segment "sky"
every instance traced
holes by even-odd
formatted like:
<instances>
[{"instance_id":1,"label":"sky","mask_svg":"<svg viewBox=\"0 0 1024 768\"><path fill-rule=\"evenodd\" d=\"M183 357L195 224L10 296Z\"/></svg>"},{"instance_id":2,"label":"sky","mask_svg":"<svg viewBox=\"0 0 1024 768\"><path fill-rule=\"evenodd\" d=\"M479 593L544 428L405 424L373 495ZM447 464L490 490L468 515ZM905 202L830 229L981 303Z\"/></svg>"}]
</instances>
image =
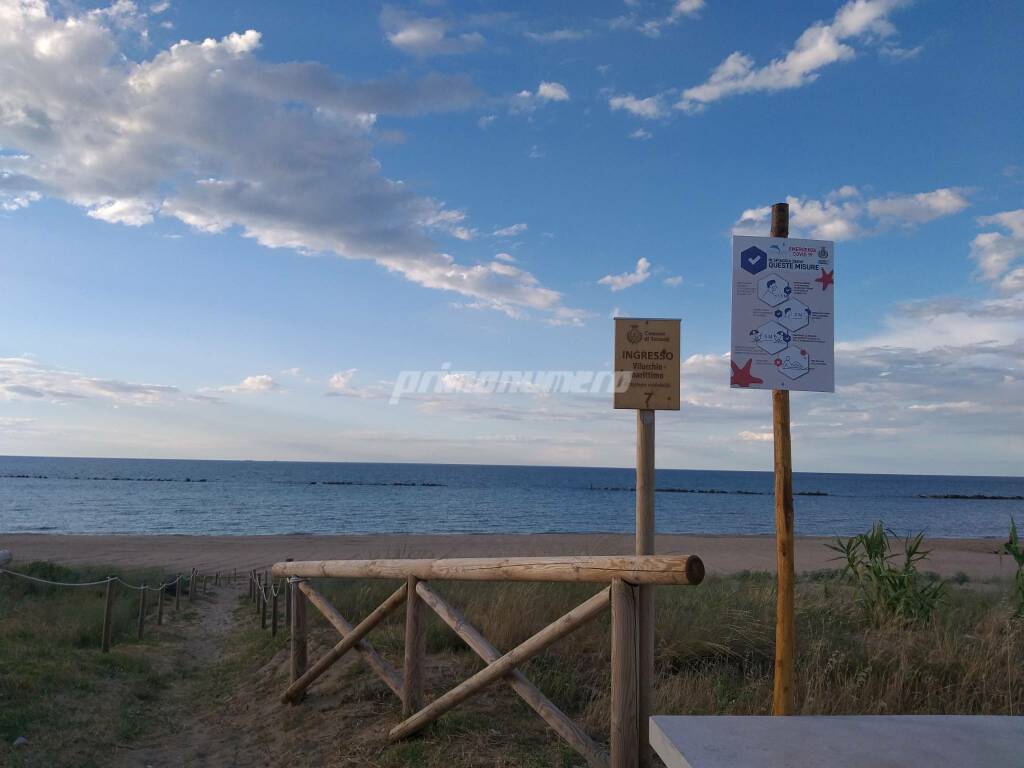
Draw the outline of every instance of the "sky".
<instances>
[{"instance_id":1,"label":"sky","mask_svg":"<svg viewBox=\"0 0 1024 768\"><path fill-rule=\"evenodd\" d=\"M1024 119L1019 48L1024 12L1020 3L888 0L773 4L651 0L574 3L416 2L85 3L0 0L0 454L23 455L630 466L634 458L634 414L612 409L608 392L494 391L493 372L602 372L612 367L613 316L682 318L682 409L658 414L658 467L770 470L772 461L770 394L729 389L730 235L768 233L769 204L789 201L792 236L836 241L836 393L793 393L793 464L797 471L1020 475L1024 454ZM421 373L436 385L395 398L395 385Z\"/></svg>"}]
</instances>

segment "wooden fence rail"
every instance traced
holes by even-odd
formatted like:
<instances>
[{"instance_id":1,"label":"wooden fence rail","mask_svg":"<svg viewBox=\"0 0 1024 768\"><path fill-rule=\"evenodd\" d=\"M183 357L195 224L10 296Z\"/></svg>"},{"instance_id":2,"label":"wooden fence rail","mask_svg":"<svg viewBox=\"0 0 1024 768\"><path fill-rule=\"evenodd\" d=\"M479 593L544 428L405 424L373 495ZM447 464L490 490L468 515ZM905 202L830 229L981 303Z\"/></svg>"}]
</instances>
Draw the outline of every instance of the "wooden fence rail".
<instances>
[{"instance_id":1,"label":"wooden fence rail","mask_svg":"<svg viewBox=\"0 0 1024 768\"><path fill-rule=\"evenodd\" d=\"M265 617L266 606L283 588L288 596L291 639L291 683L281 696L283 702L299 703L312 683L350 650L356 650L402 703L403 721L389 731L390 741L405 739L498 680L503 680L570 746L594 768L638 768L642 751L640 713L639 585L697 585L704 579L704 566L699 557L680 555L646 555L617 557L468 558L428 560L336 560L276 563L269 577L250 571L250 597ZM522 674L518 667L610 608L612 617L611 644L611 682L610 755ZM572 582L604 584L603 589L503 655L468 620L429 585L430 580ZM423 700L423 671L425 660L425 607L433 611L487 664L483 669L426 705ZM307 581L312 578L366 578L403 580L403 584L355 627ZM404 603L406 607L404 670L398 672L373 649L366 636ZM306 604L312 604L339 633L342 639L311 666L307 666ZM274 577L288 580L274 585Z\"/></svg>"}]
</instances>

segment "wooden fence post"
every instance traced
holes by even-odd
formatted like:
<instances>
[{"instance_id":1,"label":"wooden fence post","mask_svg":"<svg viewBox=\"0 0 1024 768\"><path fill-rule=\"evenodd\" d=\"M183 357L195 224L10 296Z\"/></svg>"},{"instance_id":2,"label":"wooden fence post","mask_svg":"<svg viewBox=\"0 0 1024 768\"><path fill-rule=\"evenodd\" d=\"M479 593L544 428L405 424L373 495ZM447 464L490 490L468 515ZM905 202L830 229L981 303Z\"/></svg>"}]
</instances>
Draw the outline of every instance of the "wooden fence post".
<instances>
[{"instance_id":1,"label":"wooden fence post","mask_svg":"<svg viewBox=\"0 0 1024 768\"><path fill-rule=\"evenodd\" d=\"M157 622L158 625L163 625L164 605L164 587L162 583L157 594L158 603Z\"/></svg>"},{"instance_id":2,"label":"wooden fence post","mask_svg":"<svg viewBox=\"0 0 1024 768\"><path fill-rule=\"evenodd\" d=\"M190 572L189 582L188 599L189 602L192 602L193 598L193 594L195 590L195 569L193 568Z\"/></svg>"},{"instance_id":3,"label":"wooden fence post","mask_svg":"<svg viewBox=\"0 0 1024 768\"><path fill-rule=\"evenodd\" d=\"M104 654L110 652L112 631L112 615L114 595L116 580L114 576L108 576L106 586L101 642L101 649Z\"/></svg>"},{"instance_id":4,"label":"wooden fence post","mask_svg":"<svg viewBox=\"0 0 1024 768\"><path fill-rule=\"evenodd\" d=\"M416 590L417 579L413 577L407 578L403 690L402 703L402 715L407 718L420 710L423 705L423 670L426 640L424 605Z\"/></svg>"},{"instance_id":5,"label":"wooden fence post","mask_svg":"<svg viewBox=\"0 0 1024 768\"><path fill-rule=\"evenodd\" d=\"M272 586L272 600L271 623L271 636L277 636L278 618L278 592L274 591Z\"/></svg>"},{"instance_id":6,"label":"wooden fence post","mask_svg":"<svg viewBox=\"0 0 1024 768\"><path fill-rule=\"evenodd\" d=\"M255 578L254 571L250 570L249 575L249 597L251 603L255 600Z\"/></svg>"},{"instance_id":7,"label":"wooden fence post","mask_svg":"<svg viewBox=\"0 0 1024 768\"><path fill-rule=\"evenodd\" d=\"M143 582L140 592L139 607L137 627L137 639L141 642L144 636L144 628L146 605L146 598L147 586Z\"/></svg>"},{"instance_id":8,"label":"wooden fence post","mask_svg":"<svg viewBox=\"0 0 1024 768\"><path fill-rule=\"evenodd\" d=\"M639 652L637 588L619 579L613 579L611 586L611 610L612 614L611 649L610 768L638 768L641 749L638 714L639 710L638 684Z\"/></svg>"},{"instance_id":9,"label":"wooden fence post","mask_svg":"<svg viewBox=\"0 0 1024 768\"><path fill-rule=\"evenodd\" d=\"M775 671L771 712L776 715L792 715L795 705L794 677L795 637L794 608L795 598L794 528L790 418L790 394L788 390L772 390L773 414L775 517L777 553L777 593ZM771 237L789 237L789 207L787 203L778 203L771 207Z\"/></svg>"},{"instance_id":10,"label":"wooden fence post","mask_svg":"<svg viewBox=\"0 0 1024 768\"><path fill-rule=\"evenodd\" d=\"M290 633L291 623L292 602L291 598L292 584L290 578L284 578L285 600L285 626ZM286 562L292 562L293 558L286 558Z\"/></svg>"},{"instance_id":11,"label":"wooden fence post","mask_svg":"<svg viewBox=\"0 0 1024 768\"><path fill-rule=\"evenodd\" d=\"M176 575L175 590L175 611L177 612L180 608L180 600L181 590L182 576L180 572Z\"/></svg>"},{"instance_id":12,"label":"wooden fence post","mask_svg":"<svg viewBox=\"0 0 1024 768\"><path fill-rule=\"evenodd\" d=\"M298 583L304 580L292 577L291 599L292 603L290 632L291 636L291 683L295 682L305 673L307 666L306 596L298 587Z\"/></svg>"}]
</instances>

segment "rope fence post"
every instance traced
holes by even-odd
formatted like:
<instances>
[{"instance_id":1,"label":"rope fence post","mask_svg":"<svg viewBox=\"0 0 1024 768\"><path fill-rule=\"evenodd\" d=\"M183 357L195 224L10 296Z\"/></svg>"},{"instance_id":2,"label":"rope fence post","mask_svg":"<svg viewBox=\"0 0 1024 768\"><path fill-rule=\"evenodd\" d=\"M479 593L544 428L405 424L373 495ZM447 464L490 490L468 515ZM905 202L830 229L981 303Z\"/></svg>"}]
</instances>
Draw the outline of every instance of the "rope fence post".
<instances>
[{"instance_id":1,"label":"rope fence post","mask_svg":"<svg viewBox=\"0 0 1024 768\"><path fill-rule=\"evenodd\" d=\"M268 609L268 600L267 595L268 585L265 580L261 586L261 592L259 604L260 622L260 629L267 629Z\"/></svg>"},{"instance_id":2,"label":"rope fence post","mask_svg":"<svg viewBox=\"0 0 1024 768\"><path fill-rule=\"evenodd\" d=\"M296 681L306 672L307 664L307 654L306 597L299 587L299 582L305 580L295 577L290 577L291 587L291 623L290 627L291 643L291 657L290 674L292 684Z\"/></svg>"},{"instance_id":3,"label":"rope fence post","mask_svg":"<svg viewBox=\"0 0 1024 768\"><path fill-rule=\"evenodd\" d=\"M146 605L146 584L144 581L139 592L139 606L137 626L137 639L141 642L144 637L144 629Z\"/></svg>"},{"instance_id":4,"label":"rope fence post","mask_svg":"<svg viewBox=\"0 0 1024 768\"><path fill-rule=\"evenodd\" d=\"M189 580L188 599L189 602L192 602L193 598L194 589L195 583L195 569L193 568L190 572Z\"/></svg>"},{"instance_id":5,"label":"rope fence post","mask_svg":"<svg viewBox=\"0 0 1024 768\"><path fill-rule=\"evenodd\" d=\"M272 588L271 632L272 637L276 637L278 625L278 601L279 591Z\"/></svg>"},{"instance_id":6,"label":"rope fence post","mask_svg":"<svg viewBox=\"0 0 1024 768\"><path fill-rule=\"evenodd\" d=\"M165 588L162 583L158 590L157 595L158 604L157 621L158 626L163 626L164 608L164 592Z\"/></svg>"},{"instance_id":7,"label":"rope fence post","mask_svg":"<svg viewBox=\"0 0 1024 768\"><path fill-rule=\"evenodd\" d=\"M106 585L103 620L101 640L101 649L103 653L109 653L111 647L112 625L112 616L114 595L114 591L116 587L116 577L108 575Z\"/></svg>"}]
</instances>

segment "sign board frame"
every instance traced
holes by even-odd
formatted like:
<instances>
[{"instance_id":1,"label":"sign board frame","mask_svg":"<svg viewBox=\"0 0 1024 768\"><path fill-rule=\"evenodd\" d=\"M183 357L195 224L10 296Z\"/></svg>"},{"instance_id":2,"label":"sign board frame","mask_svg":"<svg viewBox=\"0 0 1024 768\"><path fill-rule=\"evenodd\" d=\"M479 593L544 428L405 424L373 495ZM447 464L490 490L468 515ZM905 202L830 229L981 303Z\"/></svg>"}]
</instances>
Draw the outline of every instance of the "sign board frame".
<instances>
[{"instance_id":1,"label":"sign board frame","mask_svg":"<svg viewBox=\"0 0 1024 768\"><path fill-rule=\"evenodd\" d=\"M680 319L652 318L625 318L615 317L614 365L615 381L614 409L655 410L680 410L680 376L681 323Z\"/></svg>"},{"instance_id":2,"label":"sign board frame","mask_svg":"<svg viewBox=\"0 0 1024 768\"><path fill-rule=\"evenodd\" d=\"M834 293L835 249L832 241L776 237L733 236L732 265L731 386L735 388L830 392L835 390L834 343Z\"/></svg>"}]
</instances>

